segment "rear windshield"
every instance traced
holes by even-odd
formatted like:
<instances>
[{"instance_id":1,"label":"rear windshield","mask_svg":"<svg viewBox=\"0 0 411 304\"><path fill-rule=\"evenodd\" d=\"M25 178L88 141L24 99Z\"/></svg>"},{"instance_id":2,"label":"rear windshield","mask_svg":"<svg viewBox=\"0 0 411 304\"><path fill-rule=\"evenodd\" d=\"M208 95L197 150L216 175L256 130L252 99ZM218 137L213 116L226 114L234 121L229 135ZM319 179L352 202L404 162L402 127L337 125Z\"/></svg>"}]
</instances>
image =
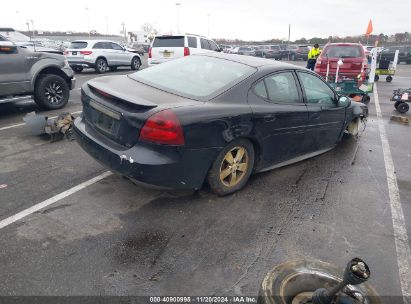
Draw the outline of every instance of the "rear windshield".
<instances>
[{"instance_id":1,"label":"rear windshield","mask_svg":"<svg viewBox=\"0 0 411 304\"><path fill-rule=\"evenodd\" d=\"M157 37L155 38L153 43L153 47L184 47L184 36L173 36L171 37Z\"/></svg>"},{"instance_id":2,"label":"rear windshield","mask_svg":"<svg viewBox=\"0 0 411 304\"><path fill-rule=\"evenodd\" d=\"M77 42L71 42L70 46L68 47L71 49L82 49L87 47L88 45L88 43L86 42L79 41Z\"/></svg>"},{"instance_id":3,"label":"rear windshield","mask_svg":"<svg viewBox=\"0 0 411 304\"><path fill-rule=\"evenodd\" d=\"M357 46L331 46L327 47L326 52L324 55L329 57L330 58L356 58L364 56L362 54L361 47Z\"/></svg>"},{"instance_id":4,"label":"rear windshield","mask_svg":"<svg viewBox=\"0 0 411 304\"><path fill-rule=\"evenodd\" d=\"M255 69L249 66L243 64L222 59L205 56L190 56L174 60L131 74L129 77L133 79L168 92L194 99L201 100L206 99L223 91L254 73Z\"/></svg>"}]
</instances>

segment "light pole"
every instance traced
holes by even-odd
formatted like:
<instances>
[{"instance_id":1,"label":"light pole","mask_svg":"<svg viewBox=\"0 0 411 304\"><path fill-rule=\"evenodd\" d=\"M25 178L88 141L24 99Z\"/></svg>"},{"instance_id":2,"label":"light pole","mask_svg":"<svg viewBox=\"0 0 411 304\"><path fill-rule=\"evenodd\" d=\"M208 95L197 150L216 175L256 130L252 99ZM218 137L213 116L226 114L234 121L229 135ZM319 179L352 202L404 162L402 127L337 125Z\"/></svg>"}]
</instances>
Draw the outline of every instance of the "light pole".
<instances>
[{"instance_id":1,"label":"light pole","mask_svg":"<svg viewBox=\"0 0 411 304\"><path fill-rule=\"evenodd\" d=\"M29 35L30 39L31 41L31 39L30 24L28 20L27 19L26 23Z\"/></svg>"},{"instance_id":2,"label":"light pole","mask_svg":"<svg viewBox=\"0 0 411 304\"><path fill-rule=\"evenodd\" d=\"M19 25L18 26L19 19L19 15L20 11L18 10L16 10L16 25L17 25L15 29L17 30L17 28Z\"/></svg>"},{"instance_id":3,"label":"light pole","mask_svg":"<svg viewBox=\"0 0 411 304\"><path fill-rule=\"evenodd\" d=\"M207 37L210 38L210 13L207 14L208 22L208 33Z\"/></svg>"},{"instance_id":4,"label":"light pole","mask_svg":"<svg viewBox=\"0 0 411 304\"><path fill-rule=\"evenodd\" d=\"M179 15L179 9L181 5L181 3L177 2L176 4L175 2L177 13L177 34L180 34L180 30Z\"/></svg>"},{"instance_id":5,"label":"light pole","mask_svg":"<svg viewBox=\"0 0 411 304\"><path fill-rule=\"evenodd\" d=\"M124 22L121 23L122 27L125 41L126 44L127 42L126 34L125 23Z\"/></svg>"},{"instance_id":6,"label":"light pole","mask_svg":"<svg viewBox=\"0 0 411 304\"><path fill-rule=\"evenodd\" d=\"M108 37L109 32L108 27L108 16L105 16L106 26L106 34Z\"/></svg>"},{"instance_id":7,"label":"light pole","mask_svg":"<svg viewBox=\"0 0 411 304\"><path fill-rule=\"evenodd\" d=\"M90 38L90 28L89 17L88 13L89 9L88 7L85 7L86 16L87 24L88 34Z\"/></svg>"},{"instance_id":8,"label":"light pole","mask_svg":"<svg viewBox=\"0 0 411 304\"><path fill-rule=\"evenodd\" d=\"M32 39L36 38L35 37L34 23L32 19L29 21L31 22L32 34Z\"/></svg>"}]
</instances>

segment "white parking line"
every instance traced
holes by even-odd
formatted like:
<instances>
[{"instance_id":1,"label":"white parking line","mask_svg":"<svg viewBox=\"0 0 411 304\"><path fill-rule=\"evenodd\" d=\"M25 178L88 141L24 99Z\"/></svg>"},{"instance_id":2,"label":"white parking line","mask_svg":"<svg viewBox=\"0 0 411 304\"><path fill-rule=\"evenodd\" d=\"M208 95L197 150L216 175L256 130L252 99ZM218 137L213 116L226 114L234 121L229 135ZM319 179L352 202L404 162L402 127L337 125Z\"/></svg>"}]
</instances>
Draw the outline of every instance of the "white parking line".
<instances>
[{"instance_id":1,"label":"white parking line","mask_svg":"<svg viewBox=\"0 0 411 304\"><path fill-rule=\"evenodd\" d=\"M393 225L395 242L397 254L397 258L401 288L403 297L411 297L411 282L410 278L411 270L410 266L411 258L410 250L403 211L400 198L399 190L389 143L383 120L378 95L377 86L375 83L374 88L374 97L380 136L382 144L384 161L386 170L387 181Z\"/></svg>"},{"instance_id":2,"label":"white parking line","mask_svg":"<svg viewBox=\"0 0 411 304\"><path fill-rule=\"evenodd\" d=\"M1 229L19 220L24 218L29 215L57 202L62 199L79 191L107 177L113 173L109 171L103 173L72 188L54 196L44 201L24 210L1 221L0 222L0 229Z\"/></svg>"},{"instance_id":3,"label":"white parking line","mask_svg":"<svg viewBox=\"0 0 411 304\"><path fill-rule=\"evenodd\" d=\"M25 125L25 123L18 123L20 124L16 124L4 127L1 127L0 130L1 131L13 128L20 127ZM78 114L83 112L81 111L74 111L76 112L71 112L71 114ZM49 117L49 119L53 119L59 117L57 116L52 116L54 117Z\"/></svg>"}]
</instances>

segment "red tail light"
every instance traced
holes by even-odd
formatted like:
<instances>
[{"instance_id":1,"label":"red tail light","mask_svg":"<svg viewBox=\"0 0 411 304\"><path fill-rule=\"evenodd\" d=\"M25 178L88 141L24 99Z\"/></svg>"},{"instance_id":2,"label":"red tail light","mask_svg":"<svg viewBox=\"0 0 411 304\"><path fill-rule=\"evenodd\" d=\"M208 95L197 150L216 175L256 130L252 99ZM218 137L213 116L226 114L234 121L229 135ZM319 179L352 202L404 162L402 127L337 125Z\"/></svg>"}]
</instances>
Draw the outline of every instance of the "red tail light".
<instances>
[{"instance_id":1,"label":"red tail light","mask_svg":"<svg viewBox=\"0 0 411 304\"><path fill-rule=\"evenodd\" d=\"M85 55L91 55L92 53L92 51L80 51L80 54Z\"/></svg>"},{"instance_id":2,"label":"red tail light","mask_svg":"<svg viewBox=\"0 0 411 304\"><path fill-rule=\"evenodd\" d=\"M189 56L190 55L190 51L188 47L184 47L184 56Z\"/></svg>"},{"instance_id":3,"label":"red tail light","mask_svg":"<svg viewBox=\"0 0 411 304\"><path fill-rule=\"evenodd\" d=\"M148 58L152 58L152 49L150 46L148 53Z\"/></svg>"},{"instance_id":4,"label":"red tail light","mask_svg":"<svg viewBox=\"0 0 411 304\"><path fill-rule=\"evenodd\" d=\"M70 53L68 51L64 51L63 53L64 55L68 55Z\"/></svg>"},{"instance_id":5,"label":"red tail light","mask_svg":"<svg viewBox=\"0 0 411 304\"><path fill-rule=\"evenodd\" d=\"M184 145L184 137L182 128L179 120L175 114L170 110L165 110L157 113L148 118L140 132L140 139L151 142L160 144L175 145Z\"/></svg>"}]
</instances>

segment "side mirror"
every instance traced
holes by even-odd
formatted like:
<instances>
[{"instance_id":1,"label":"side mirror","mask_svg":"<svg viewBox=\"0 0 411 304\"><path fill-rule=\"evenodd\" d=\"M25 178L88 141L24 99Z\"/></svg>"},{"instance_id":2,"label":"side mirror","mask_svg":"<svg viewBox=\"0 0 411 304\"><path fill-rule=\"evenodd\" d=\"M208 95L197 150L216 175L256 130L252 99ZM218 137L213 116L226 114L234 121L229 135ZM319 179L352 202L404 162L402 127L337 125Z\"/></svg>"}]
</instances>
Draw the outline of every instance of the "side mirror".
<instances>
[{"instance_id":1,"label":"side mirror","mask_svg":"<svg viewBox=\"0 0 411 304\"><path fill-rule=\"evenodd\" d=\"M340 107L348 107L351 103L351 101L349 97L344 96L340 96L338 100L337 106Z\"/></svg>"}]
</instances>

